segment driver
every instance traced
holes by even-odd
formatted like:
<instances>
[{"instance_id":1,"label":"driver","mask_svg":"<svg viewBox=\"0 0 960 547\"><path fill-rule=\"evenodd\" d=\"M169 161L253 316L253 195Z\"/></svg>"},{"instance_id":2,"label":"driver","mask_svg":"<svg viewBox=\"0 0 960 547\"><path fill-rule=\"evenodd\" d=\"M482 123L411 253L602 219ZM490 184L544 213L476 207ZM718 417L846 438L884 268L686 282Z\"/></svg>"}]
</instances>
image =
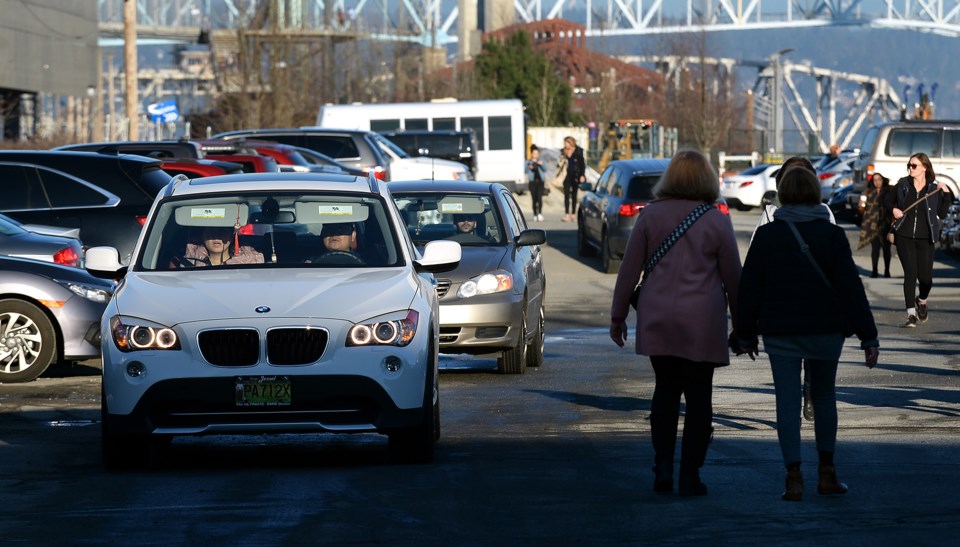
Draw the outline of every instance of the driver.
<instances>
[{"instance_id":1,"label":"driver","mask_svg":"<svg viewBox=\"0 0 960 547\"><path fill-rule=\"evenodd\" d=\"M353 223L330 223L323 225L321 235L323 243L327 251L335 251L352 252L356 242L356 230Z\"/></svg>"},{"instance_id":2,"label":"driver","mask_svg":"<svg viewBox=\"0 0 960 547\"><path fill-rule=\"evenodd\" d=\"M487 244L491 241L484 235L477 230L480 214L470 214L462 213L453 215L453 220L458 232L447 239L463 243L476 243Z\"/></svg>"}]
</instances>

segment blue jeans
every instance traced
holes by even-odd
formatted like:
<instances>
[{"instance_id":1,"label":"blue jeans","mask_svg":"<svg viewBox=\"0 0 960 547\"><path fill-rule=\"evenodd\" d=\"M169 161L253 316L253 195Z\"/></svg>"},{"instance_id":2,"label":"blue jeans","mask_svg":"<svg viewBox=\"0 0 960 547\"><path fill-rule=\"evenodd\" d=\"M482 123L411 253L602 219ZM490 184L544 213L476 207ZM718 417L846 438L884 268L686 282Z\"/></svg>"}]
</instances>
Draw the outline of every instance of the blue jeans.
<instances>
[{"instance_id":1,"label":"blue jeans","mask_svg":"<svg viewBox=\"0 0 960 547\"><path fill-rule=\"evenodd\" d=\"M792 356L769 354L776 396L777 433L785 465L801 462L801 437L800 433L802 400L801 369L806 369L810 384L810 399L813 406L815 419L814 423L817 451L835 452L838 422L835 386L838 361L834 360L804 359Z\"/></svg>"}]
</instances>

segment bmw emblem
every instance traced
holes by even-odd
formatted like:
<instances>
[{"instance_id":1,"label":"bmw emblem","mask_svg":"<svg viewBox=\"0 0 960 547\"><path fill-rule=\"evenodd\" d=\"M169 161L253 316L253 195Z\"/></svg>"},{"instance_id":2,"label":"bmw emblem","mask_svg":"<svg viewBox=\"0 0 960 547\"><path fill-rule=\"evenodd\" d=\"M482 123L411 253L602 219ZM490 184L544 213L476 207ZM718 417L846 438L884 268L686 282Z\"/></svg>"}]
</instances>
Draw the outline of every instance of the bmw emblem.
<instances>
[{"instance_id":1,"label":"bmw emblem","mask_svg":"<svg viewBox=\"0 0 960 547\"><path fill-rule=\"evenodd\" d=\"M258 313L267 313L271 311L271 309L267 306L259 306L254 310Z\"/></svg>"}]
</instances>

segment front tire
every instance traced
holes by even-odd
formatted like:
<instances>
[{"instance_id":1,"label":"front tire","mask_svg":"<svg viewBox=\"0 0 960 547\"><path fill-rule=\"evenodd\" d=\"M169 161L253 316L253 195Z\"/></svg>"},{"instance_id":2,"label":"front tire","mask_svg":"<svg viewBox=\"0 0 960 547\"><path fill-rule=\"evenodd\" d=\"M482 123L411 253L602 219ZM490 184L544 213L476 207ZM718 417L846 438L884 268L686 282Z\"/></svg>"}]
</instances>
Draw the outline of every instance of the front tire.
<instances>
[{"instance_id":1,"label":"front tire","mask_svg":"<svg viewBox=\"0 0 960 547\"><path fill-rule=\"evenodd\" d=\"M533 338L527 350L527 354L526 363L528 367L538 368L543 364L544 358L544 350L545 346L544 337L545 315L543 306L541 304L539 313L537 317L537 327L534 333Z\"/></svg>"},{"instance_id":2,"label":"front tire","mask_svg":"<svg viewBox=\"0 0 960 547\"><path fill-rule=\"evenodd\" d=\"M43 374L56 358L57 334L51 321L43 311L35 305L25 301L13 299L0 300L0 383L22 383L31 381Z\"/></svg>"},{"instance_id":3,"label":"front tire","mask_svg":"<svg viewBox=\"0 0 960 547\"><path fill-rule=\"evenodd\" d=\"M517 342L515 346L502 352L502 356L498 360L498 372L505 374L523 374L525 370L527 356L526 355L528 345L526 341L526 310L523 310L519 333Z\"/></svg>"}]
</instances>

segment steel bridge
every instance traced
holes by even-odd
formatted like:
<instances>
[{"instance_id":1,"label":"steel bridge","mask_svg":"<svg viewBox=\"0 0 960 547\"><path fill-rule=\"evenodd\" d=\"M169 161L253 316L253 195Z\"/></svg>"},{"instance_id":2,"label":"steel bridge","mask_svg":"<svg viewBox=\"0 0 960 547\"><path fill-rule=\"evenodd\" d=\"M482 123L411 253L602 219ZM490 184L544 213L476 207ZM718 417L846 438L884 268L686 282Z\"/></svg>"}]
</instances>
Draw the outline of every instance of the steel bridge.
<instances>
[{"instance_id":1,"label":"steel bridge","mask_svg":"<svg viewBox=\"0 0 960 547\"><path fill-rule=\"evenodd\" d=\"M714 32L826 26L855 26L880 29L902 29L960 37L960 0L769 0L576 0L512 0L516 21L524 23L553 18L565 18L585 25L587 36L670 34L692 32ZM430 45L456 44L460 4L476 6L476 0L221 0L133 0L138 4L138 25L155 28L190 28L194 37L199 28L237 28L264 2L273 1L277 19L284 27L316 29L352 25L364 28L367 32ZM98 0L101 24L122 24L123 0Z\"/></svg>"}]
</instances>

